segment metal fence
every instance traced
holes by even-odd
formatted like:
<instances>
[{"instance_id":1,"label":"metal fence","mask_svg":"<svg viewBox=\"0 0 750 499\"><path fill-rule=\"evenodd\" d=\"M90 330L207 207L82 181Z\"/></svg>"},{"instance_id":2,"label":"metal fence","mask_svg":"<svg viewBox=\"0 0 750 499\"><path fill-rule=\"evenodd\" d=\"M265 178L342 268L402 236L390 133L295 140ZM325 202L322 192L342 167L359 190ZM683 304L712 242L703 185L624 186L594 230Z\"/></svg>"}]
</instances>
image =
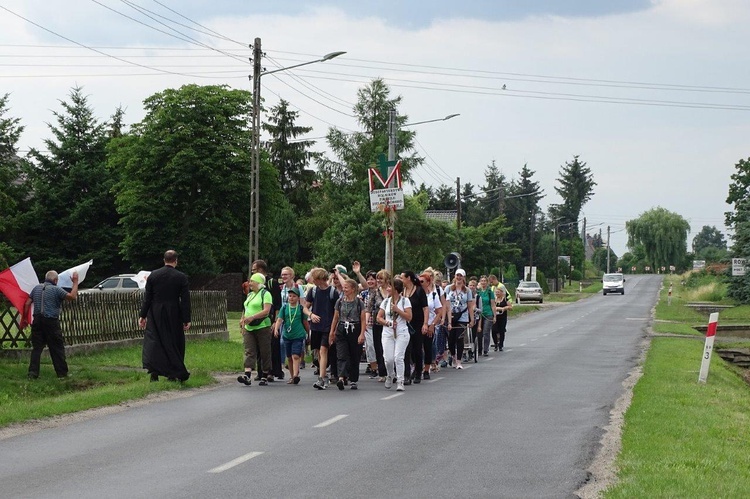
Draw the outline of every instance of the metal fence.
<instances>
[{"instance_id":1,"label":"metal fence","mask_svg":"<svg viewBox=\"0 0 750 499\"><path fill-rule=\"evenodd\" d=\"M78 345L141 339L144 331L138 327L138 319L144 291L136 291L131 293L80 293L77 300L64 302L61 311L60 320L66 345ZM191 322L190 337L199 337L227 333L227 304L225 291L191 291ZM30 349L30 328L19 329L20 314L0 295L0 349Z\"/></svg>"}]
</instances>

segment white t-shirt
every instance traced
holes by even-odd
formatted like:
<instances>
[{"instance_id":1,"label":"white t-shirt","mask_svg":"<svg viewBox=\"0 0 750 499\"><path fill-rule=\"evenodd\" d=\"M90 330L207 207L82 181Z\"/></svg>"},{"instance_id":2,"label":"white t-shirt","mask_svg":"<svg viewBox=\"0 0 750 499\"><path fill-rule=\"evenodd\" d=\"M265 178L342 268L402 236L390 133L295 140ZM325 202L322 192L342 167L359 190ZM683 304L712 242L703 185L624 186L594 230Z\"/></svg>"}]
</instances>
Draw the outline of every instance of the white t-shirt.
<instances>
[{"instance_id":1,"label":"white t-shirt","mask_svg":"<svg viewBox=\"0 0 750 499\"><path fill-rule=\"evenodd\" d=\"M380 307L384 312L386 321L393 321L396 327L396 335L404 334L408 334L408 330L407 321L399 315L394 319L391 315L391 297L387 297L381 304ZM402 295L399 299L398 304L398 308L404 311L411 308L410 300ZM393 334L394 331L392 327L384 326L384 334L388 333Z\"/></svg>"},{"instance_id":2,"label":"white t-shirt","mask_svg":"<svg viewBox=\"0 0 750 499\"><path fill-rule=\"evenodd\" d=\"M436 310L442 309L442 298L443 294L441 289L437 286L433 291L427 292L427 298L429 313L427 321L428 325L432 324L437 314Z\"/></svg>"}]
</instances>

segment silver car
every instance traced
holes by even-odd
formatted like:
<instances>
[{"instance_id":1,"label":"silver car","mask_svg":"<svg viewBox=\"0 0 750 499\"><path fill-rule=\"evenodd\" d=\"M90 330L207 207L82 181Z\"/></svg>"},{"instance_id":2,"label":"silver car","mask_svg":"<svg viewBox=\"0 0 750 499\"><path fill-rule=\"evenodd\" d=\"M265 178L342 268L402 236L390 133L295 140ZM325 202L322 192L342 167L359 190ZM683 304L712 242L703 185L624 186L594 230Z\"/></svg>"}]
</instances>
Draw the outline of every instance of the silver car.
<instances>
[{"instance_id":1,"label":"silver car","mask_svg":"<svg viewBox=\"0 0 750 499\"><path fill-rule=\"evenodd\" d=\"M81 290L82 293L96 293L100 292L111 293L121 293L134 292L139 289L138 283L131 278L137 276L135 274L122 274L110 277L102 281L91 289L85 290Z\"/></svg>"},{"instance_id":2,"label":"silver car","mask_svg":"<svg viewBox=\"0 0 750 499\"><path fill-rule=\"evenodd\" d=\"M535 281L521 281L516 290L516 303L519 304L524 301L534 301L539 303L543 303L543 291L539 283Z\"/></svg>"}]
</instances>

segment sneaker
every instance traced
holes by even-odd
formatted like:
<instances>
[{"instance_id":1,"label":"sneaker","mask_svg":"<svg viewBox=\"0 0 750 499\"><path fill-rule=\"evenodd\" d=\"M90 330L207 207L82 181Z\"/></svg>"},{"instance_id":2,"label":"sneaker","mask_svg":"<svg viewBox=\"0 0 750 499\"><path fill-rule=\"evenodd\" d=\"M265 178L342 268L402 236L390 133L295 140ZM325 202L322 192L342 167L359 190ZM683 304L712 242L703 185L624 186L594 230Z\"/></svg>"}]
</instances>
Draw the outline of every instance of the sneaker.
<instances>
[{"instance_id":1,"label":"sneaker","mask_svg":"<svg viewBox=\"0 0 750 499\"><path fill-rule=\"evenodd\" d=\"M299 376L295 376L293 379L293 384L295 385L299 384L300 380L300 378Z\"/></svg>"},{"instance_id":2,"label":"sneaker","mask_svg":"<svg viewBox=\"0 0 750 499\"><path fill-rule=\"evenodd\" d=\"M250 386L251 384L251 374L249 377L246 373L237 377L237 381L240 383L247 385L245 386Z\"/></svg>"},{"instance_id":3,"label":"sneaker","mask_svg":"<svg viewBox=\"0 0 750 499\"><path fill-rule=\"evenodd\" d=\"M330 385L330 381L329 377L325 376L324 379L323 389L327 389Z\"/></svg>"},{"instance_id":4,"label":"sneaker","mask_svg":"<svg viewBox=\"0 0 750 499\"><path fill-rule=\"evenodd\" d=\"M440 367L442 368L444 368L448 367L448 363L444 360L440 362Z\"/></svg>"},{"instance_id":5,"label":"sneaker","mask_svg":"<svg viewBox=\"0 0 750 499\"><path fill-rule=\"evenodd\" d=\"M392 385L392 378L388 377L386 377L384 383L384 385L386 389L390 389Z\"/></svg>"},{"instance_id":6,"label":"sneaker","mask_svg":"<svg viewBox=\"0 0 750 499\"><path fill-rule=\"evenodd\" d=\"M502 352L503 351L503 347L499 347L498 351Z\"/></svg>"},{"instance_id":7,"label":"sneaker","mask_svg":"<svg viewBox=\"0 0 750 499\"><path fill-rule=\"evenodd\" d=\"M397 384L397 386L396 390L399 391L405 391L405 387L404 389L405 382L403 381L399 381Z\"/></svg>"},{"instance_id":8,"label":"sneaker","mask_svg":"<svg viewBox=\"0 0 750 499\"><path fill-rule=\"evenodd\" d=\"M413 383L416 384L420 384L422 379L422 376L420 375L418 375L413 378Z\"/></svg>"},{"instance_id":9,"label":"sneaker","mask_svg":"<svg viewBox=\"0 0 750 499\"><path fill-rule=\"evenodd\" d=\"M372 379L379 378L378 372L374 371L370 373L369 379Z\"/></svg>"},{"instance_id":10,"label":"sneaker","mask_svg":"<svg viewBox=\"0 0 750 499\"><path fill-rule=\"evenodd\" d=\"M266 377L266 381L269 382L273 382L275 379L273 375L269 375ZM282 379L283 379L283 377L279 378Z\"/></svg>"},{"instance_id":11,"label":"sneaker","mask_svg":"<svg viewBox=\"0 0 750 499\"><path fill-rule=\"evenodd\" d=\"M356 390L358 389L357 382L352 382L350 388L352 390Z\"/></svg>"},{"instance_id":12,"label":"sneaker","mask_svg":"<svg viewBox=\"0 0 750 499\"><path fill-rule=\"evenodd\" d=\"M463 366L459 364L456 368L459 370L463 370Z\"/></svg>"},{"instance_id":13,"label":"sneaker","mask_svg":"<svg viewBox=\"0 0 750 499\"><path fill-rule=\"evenodd\" d=\"M372 373L372 370L370 366L368 365L365 370L365 374L369 374Z\"/></svg>"},{"instance_id":14,"label":"sneaker","mask_svg":"<svg viewBox=\"0 0 750 499\"><path fill-rule=\"evenodd\" d=\"M409 377L402 382L400 383L403 385L411 385L412 383L412 381Z\"/></svg>"},{"instance_id":15,"label":"sneaker","mask_svg":"<svg viewBox=\"0 0 750 499\"><path fill-rule=\"evenodd\" d=\"M422 377L423 377L424 380L430 380L430 373L428 372L424 372Z\"/></svg>"},{"instance_id":16,"label":"sneaker","mask_svg":"<svg viewBox=\"0 0 750 499\"><path fill-rule=\"evenodd\" d=\"M324 386L324 382L322 378L318 376L318 380L314 383L313 387L319 390L321 390L325 389Z\"/></svg>"},{"instance_id":17,"label":"sneaker","mask_svg":"<svg viewBox=\"0 0 750 499\"><path fill-rule=\"evenodd\" d=\"M448 364L446 365L452 366L453 364L453 357L451 356L449 356L448 360Z\"/></svg>"},{"instance_id":18,"label":"sneaker","mask_svg":"<svg viewBox=\"0 0 750 499\"><path fill-rule=\"evenodd\" d=\"M488 357L488 353L486 350L483 355L484 357Z\"/></svg>"},{"instance_id":19,"label":"sneaker","mask_svg":"<svg viewBox=\"0 0 750 499\"><path fill-rule=\"evenodd\" d=\"M265 378L261 378L259 382L259 386L266 386L268 383L267 379Z\"/></svg>"},{"instance_id":20,"label":"sneaker","mask_svg":"<svg viewBox=\"0 0 750 499\"><path fill-rule=\"evenodd\" d=\"M339 378L336 384L339 390L342 391L344 390L344 386L345 384L343 379L341 378Z\"/></svg>"}]
</instances>

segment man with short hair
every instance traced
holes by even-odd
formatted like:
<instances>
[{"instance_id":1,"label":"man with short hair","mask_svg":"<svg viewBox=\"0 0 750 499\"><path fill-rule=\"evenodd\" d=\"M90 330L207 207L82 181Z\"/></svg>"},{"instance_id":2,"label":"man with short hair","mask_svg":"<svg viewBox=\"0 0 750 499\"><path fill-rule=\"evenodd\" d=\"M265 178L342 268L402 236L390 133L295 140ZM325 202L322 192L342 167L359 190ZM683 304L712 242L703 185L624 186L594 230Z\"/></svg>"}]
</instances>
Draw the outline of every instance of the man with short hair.
<instances>
[{"instance_id":1,"label":"man with short hair","mask_svg":"<svg viewBox=\"0 0 750 499\"><path fill-rule=\"evenodd\" d=\"M65 356L64 341L59 320L62 302L77 299L79 277L77 272L73 272L71 277L73 285L71 291L67 292L57 285L59 277L57 271L51 270L46 273L44 283L34 287L24 305L24 317L33 303L33 318L31 326L31 336L32 350L28 373L29 379L38 379L40 372L41 353L47 345L58 378L65 378L68 374L68 367Z\"/></svg>"},{"instance_id":2,"label":"man with short hair","mask_svg":"<svg viewBox=\"0 0 750 499\"><path fill-rule=\"evenodd\" d=\"M512 302L512 297L509 292L507 288L503 283L499 281L496 275L490 274L488 277L489 282L491 291L494 293L495 290L499 288L503 290L505 294L506 298L509 302Z\"/></svg>"},{"instance_id":3,"label":"man with short hair","mask_svg":"<svg viewBox=\"0 0 750 499\"><path fill-rule=\"evenodd\" d=\"M190 374L184 365L185 349L185 332L190 329L191 313L190 295L187 275L175 269L178 263L178 253L172 249L164 253L164 266L152 272L147 279L144 296L139 318L139 326L145 330L143 343L142 358L143 368L149 372L151 381L158 381L159 376L167 377L171 381L186 381Z\"/></svg>"}]
</instances>

